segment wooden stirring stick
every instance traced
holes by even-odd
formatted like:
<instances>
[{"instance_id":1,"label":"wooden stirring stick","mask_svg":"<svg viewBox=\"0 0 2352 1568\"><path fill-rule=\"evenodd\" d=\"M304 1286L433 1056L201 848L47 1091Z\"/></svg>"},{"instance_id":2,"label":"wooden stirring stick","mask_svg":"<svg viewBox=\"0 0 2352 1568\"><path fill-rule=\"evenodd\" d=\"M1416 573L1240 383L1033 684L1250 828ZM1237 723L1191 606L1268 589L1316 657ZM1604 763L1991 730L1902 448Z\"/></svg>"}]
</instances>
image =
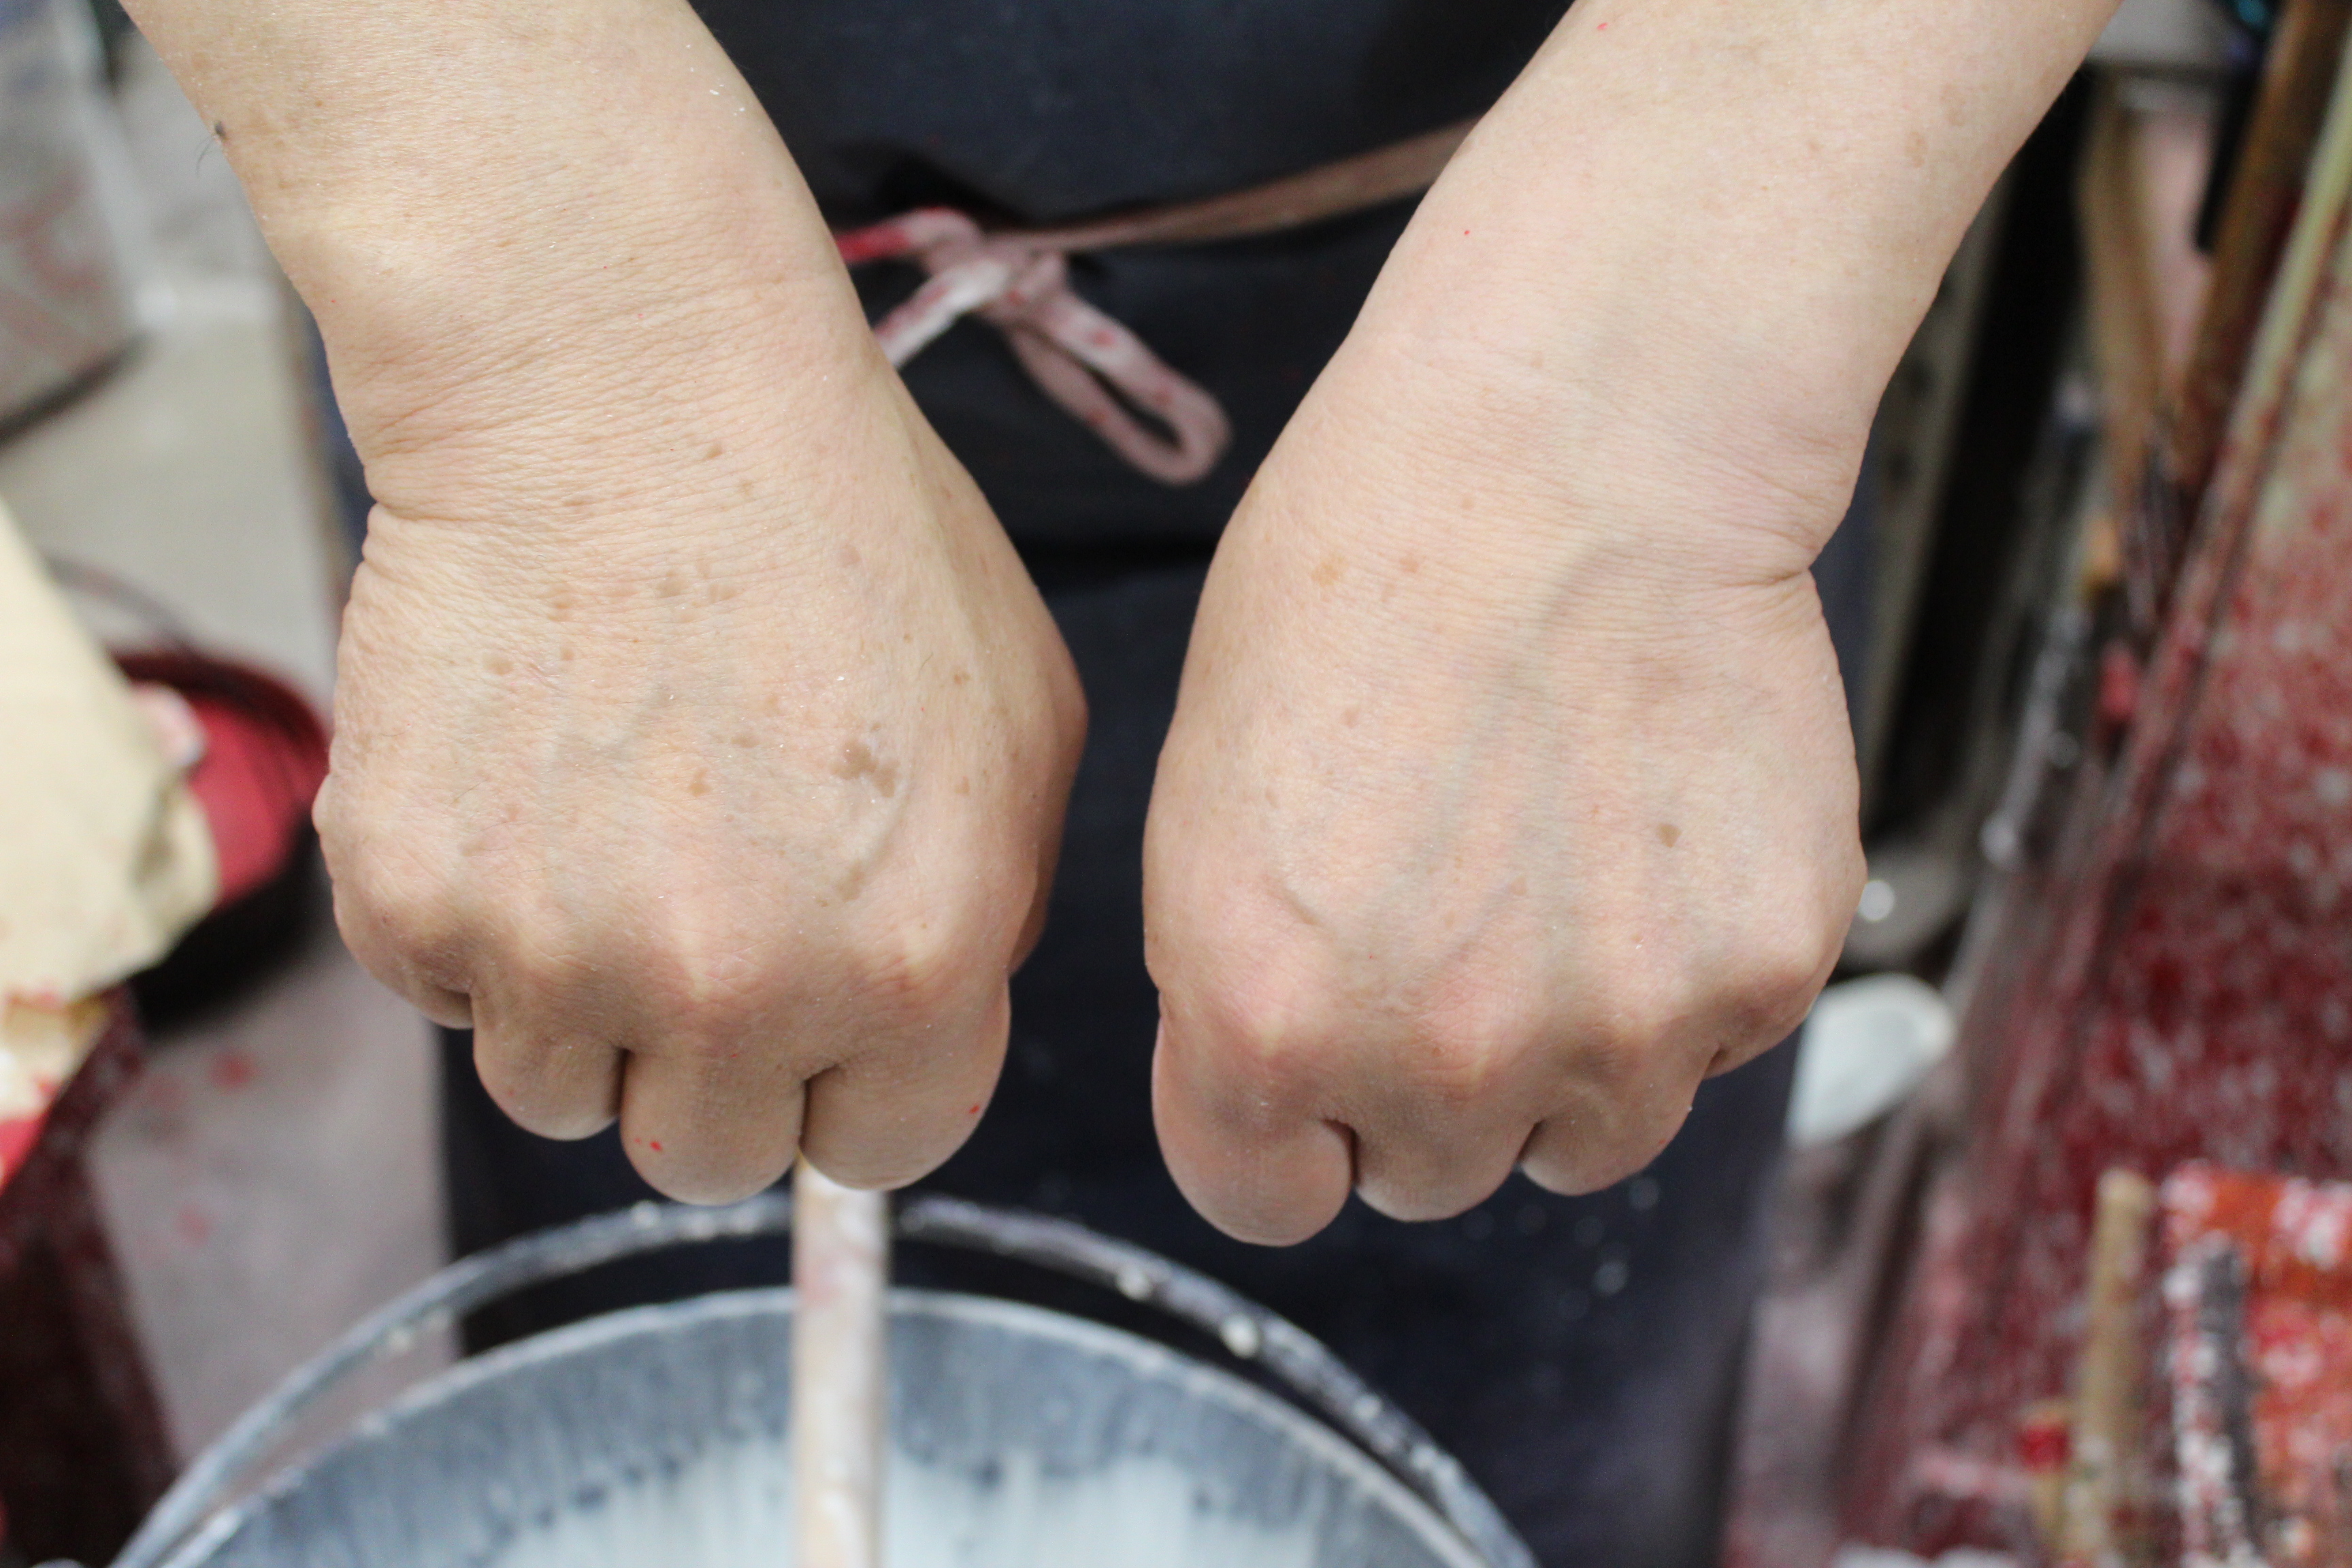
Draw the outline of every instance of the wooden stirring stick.
<instances>
[{"instance_id":1,"label":"wooden stirring stick","mask_svg":"<svg viewBox=\"0 0 2352 1568\"><path fill-rule=\"evenodd\" d=\"M794 1177L793 1277L797 1293L793 1320L791 1431L794 1491L794 1568L880 1568L880 1496L887 1410L885 1296L888 1253L888 1206L885 1194L847 1190L802 1162Z\"/></svg>"}]
</instances>

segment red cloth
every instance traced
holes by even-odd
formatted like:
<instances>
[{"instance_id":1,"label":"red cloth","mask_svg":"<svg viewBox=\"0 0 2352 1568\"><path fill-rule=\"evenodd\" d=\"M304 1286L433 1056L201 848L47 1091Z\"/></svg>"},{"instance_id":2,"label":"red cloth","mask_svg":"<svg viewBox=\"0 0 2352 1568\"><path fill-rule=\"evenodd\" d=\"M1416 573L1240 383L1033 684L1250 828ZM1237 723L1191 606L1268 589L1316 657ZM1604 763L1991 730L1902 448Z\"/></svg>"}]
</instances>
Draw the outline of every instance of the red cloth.
<instances>
[{"instance_id":1,"label":"red cloth","mask_svg":"<svg viewBox=\"0 0 2352 1568\"><path fill-rule=\"evenodd\" d=\"M121 654L117 661L131 679L171 687L186 700L205 731L206 750L187 779L212 831L219 869L218 906L226 906L273 880L294 852L328 766L326 727L308 702L275 678L253 668L191 652Z\"/></svg>"}]
</instances>

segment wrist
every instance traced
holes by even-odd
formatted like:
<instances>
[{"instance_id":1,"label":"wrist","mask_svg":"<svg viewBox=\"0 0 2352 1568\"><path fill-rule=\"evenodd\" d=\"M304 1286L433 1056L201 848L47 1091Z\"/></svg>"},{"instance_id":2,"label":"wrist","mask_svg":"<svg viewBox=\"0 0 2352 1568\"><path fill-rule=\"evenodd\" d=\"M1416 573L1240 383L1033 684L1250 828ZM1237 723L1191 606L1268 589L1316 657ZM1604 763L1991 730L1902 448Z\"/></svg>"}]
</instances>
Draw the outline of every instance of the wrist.
<instances>
[{"instance_id":1,"label":"wrist","mask_svg":"<svg viewBox=\"0 0 2352 1568\"><path fill-rule=\"evenodd\" d=\"M1465 309L1418 318L1367 314L1316 389L1307 411L1276 452L1277 467L1333 483L1343 473L1379 475L1401 503L1342 509L1349 519L1391 515L1418 530L1438 520L1466 553L1497 561L1529 559L1550 541L1581 562L1605 556L1637 573L1696 583L1775 581L1806 570L1848 506L1868 434L1868 414L1844 421L1809 407L1786 386L1769 395L1722 374L1719 363L1689 353L1678 331L1656 313L1595 299L1567 307L1579 320L1550 341L1505 317Z\"/></svg>"},{"instance_id":2,"label":"wrist","mask_svg":"<svg viewBox=\"0 0 2352 1568\"><path fill-rule=\"evenodd\" d=\"M1836 524L1880 395L1962 234L2003 164L2080 58L2113 0L1896 0L1856 8L1801 0L1580 0L1423 201L1359 322L1357 338L1494 396L1540 428L1547 415L1612 433L1623 445L1587 455L1610 468L1665 459L1722 491L1718 469L1800 497L1812 547Z\"/></svg>"},{"instance_id":3,"label":"wrist","mask_svg":"<svg viewBox=\"0 0 2352 1568\"><path fill-rule=\"evenodd\" d=\"M620 411L671 375L725 387L738 363L765 352L803 384L863 361L863 322L820 215L757 101L684 0L577 0L553 8L474 7L377 0L131 0L140 20L218 135L280 263L318 317L361 451L395 427L401 446L467 434L480 387L498 388L497 417Z\"/></svg>"},{"instance_id":4,"label":"wrist","mask_svg":"<svg viewBox=\"0 0 2352 1568\"><path fill-rule=\"evenodd\" d=\"M1489 175L1512 158L1473 144L1465 179L1433 192L1389 264L1349 346L1505 434L1492 458L1507 465L1575 461L1694 501L1674 527L1708 533L1761 528L1798 544L1809 563L1842 515L1881 394L1935 279L1825 243L1770 263L1738 231L1760 220L1755 212L1718 212L1632 181L1559 195ZM1853 280L1867 274L1874 286L1860 298Z\"/></svg>"}]
</instances>

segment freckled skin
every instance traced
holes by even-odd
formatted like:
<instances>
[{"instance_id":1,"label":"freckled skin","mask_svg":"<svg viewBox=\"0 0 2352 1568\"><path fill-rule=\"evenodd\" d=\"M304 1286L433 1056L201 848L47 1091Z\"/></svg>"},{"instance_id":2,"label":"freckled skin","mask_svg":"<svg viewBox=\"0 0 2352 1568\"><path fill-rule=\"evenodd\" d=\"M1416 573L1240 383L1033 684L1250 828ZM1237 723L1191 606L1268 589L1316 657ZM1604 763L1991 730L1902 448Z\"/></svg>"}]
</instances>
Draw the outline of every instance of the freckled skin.
<instances>
[{"instance_id":1,"label":"freckled skin","mask_svg":"<svg viewBox=\"0 0 2352 1568\"><path fill-rule=\"evenodd\" d=\"M885 797L896 795L898 774L896 767L878 759L863 741L854 741L847 745L835 771L841 778L870 780L877 793Z\"/></svg>"},{"instance_id":2,"label":"freckled skin","mask_svg":"<svg viewBox=\"0 0 2352 1568\"><path fill-rule=\"evenodd\" d=\"M1598 1185L1641 1163L1674 1129L1699 1077L1758 1049L1802 1010L1852 913L1858 878L1851 745L1807 565L1843 504L1885 378L1986 188L2095 37L2113 0L1581 0L1418 208L1349 337L1257 476L1218 551L1155 794L1146 866L1150 960L1164 1002L1154 1102L1171 1169L1211 1220L1264 1242L1310 1234L1355 1186L1389 1213L1426 1217L1474 1204L1517 1163L1554 1186ZM1008 1028L1005 975L1034 936L1085 721L1069 660L1001 529L880 356L824 222L779 138L686 0L420 7L390 0L131 0L249 191L278 259L316 315L377 507L343 628L333 772L317 812L345 935L370 969L440 1019L474 1024L485 1085L526 1127L576 1137L618 1114L631 1158L666 1193L715 1201L766 1185L799 1147L843 1180L895 1184L943 1160L985 1101Z\"/></svg>"},{"instance_id":3,"label":"freckled skin","mask_svg":"<svg viewBox=\"0 0 2352 1568\"><path fill-rule=\"evenodd\" d=\"M842 1180L896 1184L938 1163L967 1136L1003 1049L1006 976L1032 936L1085 721L1082 698L1051 622L985 504L878 356L823 226L773 133L684 5L589 0L556 14L393 16L339 0L331 47L294 11L226 7L179 16L164 0L148 15L166 38L252 27L237 58L299 72L425 68L436 153L421 153L393 126L320 120L299 144L254 134L237 156L299 163L299 181L258 181L281 256L320 313L344 409L379 502L344 625L333 773L318 808L345 934L371 969L439 1019L472 1023L485 1086L527 1128L568 1138L619 1117L631 1159L666 1194L715 1202L765 1186L800 1149ZM360 202L383 150L398 145L418 212L483 202L477 216L432 224L415 294L346 280L388 275L333 222L297 210L307 189ZM554 174L533 143L542 125L563 125ZM551 49L580 68L542 69Z\"/></svg>"},{"instance_id":4,"label":"freckled skin","mask_svg":"<svg viewBox=\"0 0 2352 1568\"><path fill-rule=\"evenodd\" d=\"M2103 0L1895 0L1849 8L1759 0L1583 0L1421 205L1354 330L1256 477L1219 546L1156 784L1145 861L1149 961L1162 994L1154 1111L1171 1172L1200 1211L1237 1237L1286 1243L1318 1230L1353 1191L1391 1215L1434 1218L1477 1204L1517 1165L1549 1187L1591 1191L1641 1167L1674 1135L1702 1077L1744 1061L1792 1027L1832 963L1862 881L1851 736L1809 563L1845 509L1876 399L1982 195L2113 8ZM1542 286L1480 288L1501 267Z\"/></svg>"}]
</instances>

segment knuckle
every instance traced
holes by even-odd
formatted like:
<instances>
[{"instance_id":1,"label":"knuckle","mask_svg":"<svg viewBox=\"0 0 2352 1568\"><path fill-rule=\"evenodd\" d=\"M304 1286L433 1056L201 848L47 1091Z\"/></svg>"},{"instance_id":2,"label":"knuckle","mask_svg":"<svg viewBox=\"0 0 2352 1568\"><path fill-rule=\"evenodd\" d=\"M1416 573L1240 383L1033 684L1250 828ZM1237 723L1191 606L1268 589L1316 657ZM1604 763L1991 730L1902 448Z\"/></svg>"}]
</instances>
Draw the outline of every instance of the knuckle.
<instances>
[{"instance_id":1,"label":"knuckle","mask_svg":"<svg viewBox=\"0 0 2352 1568\"><path fill-rule=\"evenodd\" d=\"M431 946L447 925L447 899L436 879L420 874L412 865L377 860L346 872L341 880L351 901L385 939L404 949Z\"/></svg>"},{"instance_id":2,"label":"knuckle","mask_svg":"<svg viewBox=\"0 0 2352 1568\"><path fill-rule=\"evenodd\" d=\"M1439 1152L1455 1157L1433 1162L1398 1163L1393 1170L1377 1149L1365 1152L1366 1172L1355 1190L1369 1206L1391 1219L1407 1223L1423 1223L1454 1218L1491 1196L1509 1172L1507 1159L1488 1173L1474 1174L1461 1169L1463 1151L1448 1148Z\"/></svg>"},{"instance_id":3,"label":"knuckle","mask_svg":"<svg viewBox=\"0 0 2352 1568\"><path fill-rule=\"evenodd\" d=\"M484 935L482 965L504 989L521 995L551 999L575 996L595 968L571 931L559 922L532 918L521 910L509 910L507 918Z\"/></svg>"},{"instance_id":4,"label":"knuckle","mask_svg":"<svg viewBox=\"0 0 2352 1568\"><path fill-rule=\"evenodd\" d=\"M911 1136L878 1137L869 1129L850 1136L833 1131L829 1136L813 1132L806 1137L806 1152L810 1163L840 1185L864 1191L897 1191L931 1173L959 1148L970 1129L966 1126L929 1128Z\"/></svg>"},{"instance_id":5,"label":"knuckle","mask_svg":"<svg viewBox=\"0 0 2352 1568\"><path fill-rule=\"evenodd\" d=\"M457 902L446 879L414 857L362 852L344 855L334 869L337 920L354 944L442 984L454 973L466 939Z\"/></svg>"},{"instance_id":6,"label":"knuckle","mask_svg":"<svg viewBox=\"0 0 2352 1568\"><path fill-rule=\"evenodd\" d=\"M1818 986L1836 962L1843 946L1843 922L1798 920L1781 923L1766 944L1766 975L1769 981L1790 992L1808 993Z\"/></svg>"},{"instance_id":7,"label":"knuckle","mask_svg":"<svg viewBox=\"0 0 2352 1568\"><path fill-rule=\"evenodd\" d=\"M628 988L650 1017L697 1035L732 1036L771 1020L776 1007L777 965L764 961L758 942L732 934L730 923L672 911L658 928L621 947Z\"/></svg>"},{"instance_id":8,"label":"knuckle","mask_svg":"<svg viewBox=\"0 0 2352 1568\"><path fill-rule=\"evenodd\" d=\"M1588 1034L1579 1042L1571 1068L1572 1079L1607 1105L1621 1106L1636 1095L1654 1071L1655 1033L1633 1033L1606 1026ZM1592 1132L1600 1130L1596 1120Z\"/></svg>"},{"instance_id":9,"label":"knuckle","mask_svg":"<svg viewBox=\"0 0 2352 1568\"><path fill-rule=\"evenodd\" d=\"M524 1130L555 1140L578 1140L600 1131L616 1115L614 1058L604 1047L570 1044L543 1047L491 1026L477 1033L476 1069L485 1090L504 1113Z\"/></svg>"},{"instance_id":10,"label":"knuckle","mask_svg":"<svg viewBox=\"0 0 2352 1568\"><path fill-rule=\"evenodd\" d=\"M811 1066L803 1053L787 1043L781 1044L764 1032L737 1028L728 1021L709 1016L669 1018L648 1027L643 1038L632 1045L633 1058L656 1059L700 1100L731 1100L745 1103L769 1100L790 1092L803 1082Z\"/></svg>"},{"instance_id":11,"label":"knuckle","mask_svg":"<svg viewBox=\"0 0 2352 1568\"><path fill-rule=\"evenodd\" d=\"M1473 990L1445 999L1422 1011L1412 1035L1412 1053L1406 1068L1409 1080L1424 1094L1451 1108L1466 1108L1486 1100L1514 1070L1528 1050L1539 1045L1546 1031L1542 1020L1510 997L1495 990Z\"/></svg>"},{"instance_id":12,"label":"knuckle","mask_svg":"<svg viewBox=\"0 0 2352 1568\"><path fill-rule=\"evenodd\" d=\"M1220 977L1202 1018L1223 1068L1247 1096L1261 1101L1282 1103L1300 1093L1317 1076L1336 1023L1328 992L1304 965L1270 953L1230 967Z\"/></svg>"},{"instance_id":13,"label":"knuckle","mask_svg":"<svg viewBox=\"0 0 2352 1568\"><path fill-rule=\"evenodd\" d=\"M1803 1015L1836 962L1842 942L1815 922L1792 919L1770 922L1757 932L1742 972L1744 982L1741 1011L1753 1018L1760 1028L1792 1028Z\"/></svg>"},{"instance_id":14,"label":"knuckle","mask_svg":"<svg viewBox=\"0 0 2352 1568\"><path fill-rule=\"evenodd\" d=\"M1003 980L1000 965L992 975L985 947L958 922L919 915L866 934L850 958L851 982L866 1005L886 1019L907 1024L924 1024L953 1010L981 979Z\"/></svg>"},{"instance_id":15,"label":"knuckle","mask_svg":"<svg viewBox=\"0 0 2352 1568\"><path fill-rule=\"evenodd\" d=\"M1540 1188L1568 1195L1579 1195L1602 1190L1650 1166L1677 1133L1688 1113L1690 1099L1687 1093L1653 1104L1628 1103L1605 1097L1581 1096L1555 1110L1529 1140L1519 1168Z\"/></svg>"},{"instance_id":16,"label":"knuckle","mask_svg":"<svg viewBox=\"0 0 2352 1568\"><path fill-rule=\"evenodd\" d=\"M1661 984L1627 987L1611 994L1598 1011L1596 1025L1584 1037L1584 1052L1596 1079L1614 1084L1625 1084L1643 1076L1662 1044L1678 1034L1696 1009L1675 987Z\"/></svg>"}]
</instances>

